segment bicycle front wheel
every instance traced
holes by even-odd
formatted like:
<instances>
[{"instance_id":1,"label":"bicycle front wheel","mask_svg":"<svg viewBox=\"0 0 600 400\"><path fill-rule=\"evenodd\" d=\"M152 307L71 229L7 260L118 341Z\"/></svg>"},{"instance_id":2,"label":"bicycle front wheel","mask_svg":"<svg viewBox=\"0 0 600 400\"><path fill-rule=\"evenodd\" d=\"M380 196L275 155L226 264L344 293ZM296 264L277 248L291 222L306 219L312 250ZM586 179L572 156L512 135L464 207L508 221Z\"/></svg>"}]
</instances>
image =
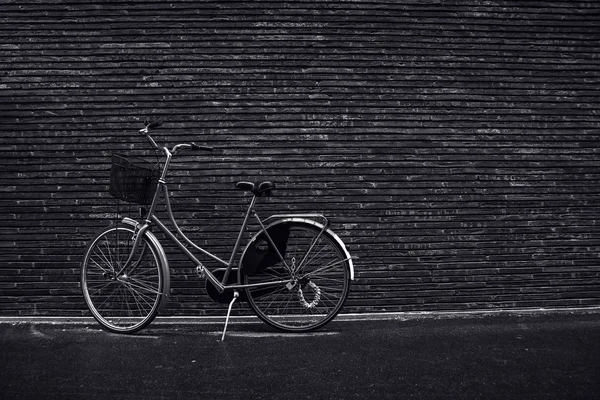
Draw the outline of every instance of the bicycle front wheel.
<instances>
[{"instance_id":1,"label":"bicycle front wheel","mask_svg":"<svg viewBox=\"0 0 600 400\"><path fill-rule=\"evenodd\" d=\"M347 254L333 236L319 227L309 223L297 221L283 221L278 224L288 224L289 233L283 261L262 270L245 272L243 265L240 271L242 284L252 284L273 281L287 281L287 283L265 287L250 288L246 289L248 303L259 318L269 325L282 331L303 332L315 330L325 325L339 313L349 293L350 279L350 268Z\"/></svg>"},{"instance_id":2,"label":"bicycle front wheel","mask_svg":"<svg viewBox=\"0 0 600 400\"><path fill-rule=\"evenodd\" d=\"M145 235L135 252L131 264L123 271L123 267L132 252L134 228L126 224L108 228L99 234L91 241L86 250L81 271L81 287L87 306L96 320L108 331L119 333L133 333L147 326L157 314L164 295L164 289L166 284L158 249Z\"/></svg>"}]
</instances>

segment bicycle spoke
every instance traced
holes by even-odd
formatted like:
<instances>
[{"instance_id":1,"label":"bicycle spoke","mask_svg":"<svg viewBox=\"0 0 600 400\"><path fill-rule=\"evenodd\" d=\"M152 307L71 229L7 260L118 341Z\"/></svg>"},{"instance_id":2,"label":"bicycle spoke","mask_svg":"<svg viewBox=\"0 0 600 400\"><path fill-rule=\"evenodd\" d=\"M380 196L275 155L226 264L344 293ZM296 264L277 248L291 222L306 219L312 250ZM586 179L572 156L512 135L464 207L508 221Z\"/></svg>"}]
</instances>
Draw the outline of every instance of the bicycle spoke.
<instances>
[{"instance_id":1,"label":"bicycle spoke","mask_svg":"<svg viewBox=\"0 0 600 400\"><path fill-rule=\"evenodd\" d=\"M110 295L106 296L106 299L100 304L95 308L101 308L105 305L107 301L111 300L111 298L112 294L113 294L119 290L120 286L117 285L113 291Z\"/></svg>"},{"instance_id":2,"label":"bicycle spoke","mask_svg":"<svg viewBox=\"0 0 600 400\"><path fill-rule=\"evenodd\" d=\"M307 258L309 253L306 254L304 258L305 259L304 263L301 264L301 268L303 264L304 265L310 265L316 257L320 255L321 253L325 248L326 247L321 247L321 249L313 255L312 256L309 260L306 261ZM316 246L316 243L314 248L310 251L313 251ZM334 251L330 249L329 251L332 252ZM322 255L319 259L323 257Z\"/></svg>"},{"instance_id":3,"label":"bicycle spoke","mask_svg":"<svg viewBox=\"0 0 600 400\"><path fill-rule=\"evenodd\" d=\"M140 315L143 316L142 309L142 305L140 301L143 301L148 306L152 307L152 302L147 301L145 296L143 294L136 291L129 285L126 284L125 286L130 293L131 293L133 297L137 307L140 312ZM151 296L150 298L149 296L150 300L152 300Z\"/></svg>"},{"instance_id":4,"label":"bicycle spoke","mask_svg":"<svg viewBox=\"0 0 600 400\"><path fill-rule=\"evenodd\" d=\"M137 284L143 288L152 292L157 293L159 292L156 288L155 290L155 286L158 286L158 281L154 280L138 278L130 276L129 277L129 281L135 282Z\"/></svg>"},{"instance_id":5,"label":"bicycle spoke","mask_svg":"<svg viewBox=\"0 0 600 400\"><path fill-rule=\"evenodd\" d=\"M111 267L111 271L110 272L114 272L113 264L111 264L104 254L99 254L96 252L95 251L92 255L92 257L95 256L101 260L102 261L103 259L106 265ZM94 262L98 267L106 272L109 272L109 271L102 267L99 263L99 262L94 260Z\"/></svg>"},{"instance_id":6,"label":"bicycle spoke","mask_svg":"<svg viewBox=\"0 0 600 400\"><path fill-rule=\"evenodd\" d=\"M113 258L112 251L111 253L110 245L107 240L103 242L106 252L108 253L108 257L110 261L110 265L112 266L115 265L115 261Z\"/></svg>"},{"instance_id":7,"label":"bicycle spoke","mask_svg":"<svg viewBox=\"0 0 600 400\"><path fill-rule=\"evenodd\" d=\"M282 313L284 317L285 316L290 314L287 311L291 300L292 302L293 298L293 294L291 293L289 293L289 295L284 297L287 299L287 300L284 307L282 308L284 312Z\"/></svg>"},{"instance_id":8,"label":"bicycle spoke","mask_svg":"<svg viewBox=\"0 0 600 400\"><path fill-rule=\"evenodd\" d=\"M161 293L157 290L140 284L134 284L131 282L123 282L125 285L133 289L141 289L151 293L157 294ZM153 298L148 295L146 295L150 298ZM141 294L142 294L142 292L138 292Z\"/></svg>"},{"instance_id":9,"label":"bicycle spoke","mask_svg":"<svg viewBox=\"0 0 600 400\"><path fill-rule=\"evenodd\" d=\"M347 259L342 260L336 261L332 264L330 264L320 268L319 269L306 274L302 276L304 278L312 276L318 273L322 272L326 270L331 269L338 265L347 261L349 260Z\"/></svg>"},{"instance_id":10,"label":"bicycle spoke","mask_svg":"<svg viewBox=\"0 0 600 400\"><path fill-rule=\"evenodd\" d=\"M115 283L112 281L110 281L103 285L98 289L93 292L90 293L90 295L94 295L98 293L104 289L106 288L113 283ZM93 288L93 286L89 286L88 284L88 292L90 288Z\"/></svg>"}]
</instances>

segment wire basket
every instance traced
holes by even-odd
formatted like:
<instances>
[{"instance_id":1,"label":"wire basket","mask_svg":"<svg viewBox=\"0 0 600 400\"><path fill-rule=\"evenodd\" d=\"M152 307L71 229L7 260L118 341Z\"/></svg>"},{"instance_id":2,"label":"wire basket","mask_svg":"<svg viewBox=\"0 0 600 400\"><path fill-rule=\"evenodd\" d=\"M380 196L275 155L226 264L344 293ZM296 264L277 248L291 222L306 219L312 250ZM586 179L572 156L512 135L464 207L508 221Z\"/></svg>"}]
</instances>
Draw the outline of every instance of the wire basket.
<instances>
[{"instance_id":1,"label":"wire basket","mask_svg":"<svg viewBox=\"0 0 600 400\"><path fill-rule=\"evenodd\" d=\"M113 153L110 177L109 193L114 197L127 202L146 205L151 203L157 188L157 183L160 176L159 165L151 163L145 160L133 157L125 157L124 155Z\"/></svg>"}]
</instances>

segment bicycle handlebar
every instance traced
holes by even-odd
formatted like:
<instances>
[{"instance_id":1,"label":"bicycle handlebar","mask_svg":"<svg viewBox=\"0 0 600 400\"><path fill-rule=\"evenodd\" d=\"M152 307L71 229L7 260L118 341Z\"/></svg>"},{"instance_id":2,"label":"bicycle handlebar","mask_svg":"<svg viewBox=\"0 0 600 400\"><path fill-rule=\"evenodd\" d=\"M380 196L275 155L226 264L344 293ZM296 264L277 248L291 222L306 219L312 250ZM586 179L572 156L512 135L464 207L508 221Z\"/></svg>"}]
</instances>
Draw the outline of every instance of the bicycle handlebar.
<instances>
[{"instance_id":1,"label":"bicycle handlebar","mask_svg":"<svg viewBox=\"0 0 600 400\"><path fill-rule=\"evenodd\" d=\"M207 151L211 151L215 150L211 147L207 146L201 146L194 143L191 143L187 144L179 144L174 146L172 150L171 149L172 154L176 154L180 151L182 150Z\"/></svg>"},{"instance_id":2,"label":"bicycle handlebar","mask_svg":"<svg viewBox=\"0 0 600 400\"><path fill-rule=\"evenodd\" d=\"M158 120L153 122L146 121L145 124L147 129L153 129L162 125L162 121Z\"/></svg>"},{"instance_id":3,"label":"bicycle handlebar","mask_svg":"<svg viewBox=\"0 0 600 400\"><path fill-rule=\"evenodd\" d=\"M192 142L193 143L184 143L175 145L170 152L174 155L176 154L181 150L207 151L213 151L215 148L208 146L202 146ZM150 135L149 130L158 127L162 125L162 121L157 120L153 122L145 121L145 127L139 131L148 139L148 140L153 148L157 150L163 150L158 146L154 140Z\"/></svg>"},{"instance_id":4,"label":"bicycle handlebar","mask_svg":"<svg viewBox=\"0 0 600 400\"><path fill-rule=\"evenodd\" d=\"M211 153L214 149L213 147L201 145L197 145L197 144L192 142L191 144L192 146L192 150L199 151L197 150L207 151L211 151Z\"/></svg>"}]
</instances>

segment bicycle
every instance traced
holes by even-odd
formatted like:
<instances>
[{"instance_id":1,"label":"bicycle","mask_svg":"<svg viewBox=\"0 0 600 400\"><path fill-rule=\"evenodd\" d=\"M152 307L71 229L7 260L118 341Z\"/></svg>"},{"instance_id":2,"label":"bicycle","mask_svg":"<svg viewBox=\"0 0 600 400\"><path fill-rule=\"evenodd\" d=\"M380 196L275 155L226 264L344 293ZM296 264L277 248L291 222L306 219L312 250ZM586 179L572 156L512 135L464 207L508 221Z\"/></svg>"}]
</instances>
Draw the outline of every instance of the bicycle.
<instances>
[{"instance_id":1,"label":"bicycle","mask_svg":"<svg viewBox=\"0 0 600 400\"><path fill-rule=\"evenodd\" d=\"M127 334L136 332L147 326L164 308L170 294L170 270L165 251L152 229L157 228L178 247L193 264L199 277L206 279L206 289L212 299L229 305L222 337L224 339L233 304L238 299L245 301L259 318L271 327L288 332L307 332L320 328L336 317L348 296L350 283L354 278L353 260L342 240L329 227L330 221L322 214L292 214L272 215L262 220L254 209L258 199L272 195L275 185L271 180L259 183L237 182L235 187L253 194L228 262L192 242L181 230L173 215L166 179L172 158L184 151L213 151L212 147L188 143L177 144L170 150L166 147L159 147L150 134L150 130L160 126L161 122L147 122L141 131L157 154L164 156L164 164L161 168L113 153L109 193L120 200L141 205L149 205L148 210L142 209L140 221L127 217L99 232L87 245L81 269L81 287L85 301L94 318L108 331ZM251 217L255 218L261 228L248 241L237 263L236 258ZM162 193L174 234L155 214ZM190 247L223 267L211 271L190 251Z\"/></svg>"}]
</instances>

